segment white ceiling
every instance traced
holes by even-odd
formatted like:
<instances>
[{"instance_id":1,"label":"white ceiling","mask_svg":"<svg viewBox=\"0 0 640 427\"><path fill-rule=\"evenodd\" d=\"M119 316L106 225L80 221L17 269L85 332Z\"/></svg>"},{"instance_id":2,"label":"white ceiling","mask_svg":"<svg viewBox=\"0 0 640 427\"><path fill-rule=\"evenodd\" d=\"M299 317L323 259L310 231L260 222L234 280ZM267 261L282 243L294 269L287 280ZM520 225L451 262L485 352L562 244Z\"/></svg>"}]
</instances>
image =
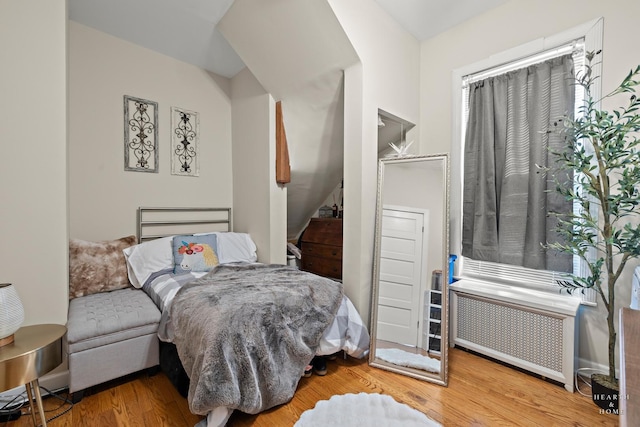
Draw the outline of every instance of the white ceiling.
<instances>
[{"instance_id":1,"label":"white ceiling","mask_svg":"<svg viewBox=\"0 0 640 427\"><path fill-rule=\"evenodd\" d=\"M216 27L234 0L69 0L69 16L72 20L101 31L229 78L246 66ZM508 1L503 0L374 0L409 32L422 41Z\"/></svg>"},{"instance_id":2,"label":"white ceiling","mask_svg":"<svg viewBox=\"0 0 640 427\"><path fill-rule=\"evenodd\" d=\"M507 2L509 0L374 0L406 30L419 40L423 41L447 30L461 23L485 12Z\"/></svg>"},{"instance_id":3,"label":"white ceiling","mask_svg":"<svg viewBox=\"0 0 640 427\"><path fill-rule=\"evenodd\" d=\"M226 77L232 77L245 67L244 63L222 35L215 27L235 0L69 0L69 18L79 23L166 55Z\"/></svg>"}]
</instances>

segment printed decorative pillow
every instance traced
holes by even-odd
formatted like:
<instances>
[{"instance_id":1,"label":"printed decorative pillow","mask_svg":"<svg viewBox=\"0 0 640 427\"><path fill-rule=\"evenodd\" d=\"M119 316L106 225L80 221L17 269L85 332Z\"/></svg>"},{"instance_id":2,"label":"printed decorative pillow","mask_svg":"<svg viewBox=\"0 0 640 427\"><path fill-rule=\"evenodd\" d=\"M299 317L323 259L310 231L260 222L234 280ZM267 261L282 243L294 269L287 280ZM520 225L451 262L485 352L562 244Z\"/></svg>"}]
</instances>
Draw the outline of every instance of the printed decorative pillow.
<instances>
[{"instance_id":1,"label":"printed decorative pillow","mask_svg":"<svg viewBox=\"0 0 640 427\"><path fill-rule=\"evenodd\" d=\"M77 239L70 239L69 244L69 299L92 294L126 288L130 286L123 249L136 244L136 237L132 235L111 241L93 242Z\"/></svg>"},{"instance_id":2,"label":"printed decorative pillow","mask_svg":"<svg viewBox=\"0 0 640 427\"><path fill-rule=\"evenodd\" d=\"M189 235L179 235L173 237L174 274L181 274L191 272L206 272L212 270L219 262L217 254L217 237L213 234L199 236Z\"/></svg>"}]
</instances>

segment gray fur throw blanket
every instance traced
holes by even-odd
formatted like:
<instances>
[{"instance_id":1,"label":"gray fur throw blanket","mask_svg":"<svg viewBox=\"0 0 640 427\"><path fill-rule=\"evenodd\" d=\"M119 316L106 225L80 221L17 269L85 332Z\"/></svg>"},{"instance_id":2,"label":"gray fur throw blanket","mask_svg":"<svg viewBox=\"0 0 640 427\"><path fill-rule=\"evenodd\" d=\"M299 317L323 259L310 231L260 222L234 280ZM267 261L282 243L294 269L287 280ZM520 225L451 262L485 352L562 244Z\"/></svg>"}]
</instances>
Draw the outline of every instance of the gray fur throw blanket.
<instances>
[{"instance_id":1,"label":"gray fur throw blanket","mask_svg":"<svg viewBox=\"0 0 640 427\"><path fill-rule=\"evenodd\" d=\"M250 264L246 265L220 265L205 276L182 287L172 301L171 316L175 332L174 342L190 382L188 401L192 413L203 415L220 406L253 414L287 402L292 398L305 367L312 359L323 333L333 320L343 296L342 284L292 267L280 265Z\"/></svg>"}]
</instances>

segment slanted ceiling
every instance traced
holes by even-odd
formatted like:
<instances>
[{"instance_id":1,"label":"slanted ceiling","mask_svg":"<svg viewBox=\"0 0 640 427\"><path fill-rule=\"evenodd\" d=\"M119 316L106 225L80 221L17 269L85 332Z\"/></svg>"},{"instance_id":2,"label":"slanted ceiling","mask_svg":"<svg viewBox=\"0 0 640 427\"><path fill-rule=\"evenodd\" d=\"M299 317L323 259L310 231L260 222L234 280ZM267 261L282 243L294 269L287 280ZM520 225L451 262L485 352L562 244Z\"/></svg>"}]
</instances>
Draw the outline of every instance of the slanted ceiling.
<instances>
[{"instance_id":1,"label":"slanted ceiling","mask_svg":"<svg viewBox=\"0 0 640 427\"><path fill-rule=\"evenodd\" d=\"M174 58L197 66L228 78L235 76L245 65L227 41L216 29L216 25L231 5L234 0L68 0L69 8L69 18L82 24Z\"/></svg>"},{"instance_id":2,"label":"slanted ceiling","mask_svg":"<svg viewBox=\"0 0 640 427\"><path fill-rule=\"evenodd\" d=\"M291 182L287 185L288 203L288 238L294 238L302 231L310 218L342 180L344 152L343 135L343 70L356 63L358 56L327 2L323 0L290 0L274 2L261 0L235 0L217 27L260 83L277 101L281 101L291 164Z\"/></svg>"}]
</instances>

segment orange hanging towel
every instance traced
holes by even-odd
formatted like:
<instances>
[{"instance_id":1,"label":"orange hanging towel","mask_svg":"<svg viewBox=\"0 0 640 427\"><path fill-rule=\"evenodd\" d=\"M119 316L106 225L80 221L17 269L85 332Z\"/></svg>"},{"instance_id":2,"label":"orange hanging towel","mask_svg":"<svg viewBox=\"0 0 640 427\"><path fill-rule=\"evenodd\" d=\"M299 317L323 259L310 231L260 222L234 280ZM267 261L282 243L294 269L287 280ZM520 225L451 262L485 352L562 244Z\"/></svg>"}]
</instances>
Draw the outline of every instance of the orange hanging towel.
<instances>
[{"instance_id":1,"label":"orange hanging towel","mask_svg":"<svg viewBox=\"0 0 640 427\"><path fill-rule=\"evenodd\" d=\"M285 184L291 181L290 165L287 141L283 118L281 100L276 103L276 182L279 184Z\"/></svg>"}]
</instances>

